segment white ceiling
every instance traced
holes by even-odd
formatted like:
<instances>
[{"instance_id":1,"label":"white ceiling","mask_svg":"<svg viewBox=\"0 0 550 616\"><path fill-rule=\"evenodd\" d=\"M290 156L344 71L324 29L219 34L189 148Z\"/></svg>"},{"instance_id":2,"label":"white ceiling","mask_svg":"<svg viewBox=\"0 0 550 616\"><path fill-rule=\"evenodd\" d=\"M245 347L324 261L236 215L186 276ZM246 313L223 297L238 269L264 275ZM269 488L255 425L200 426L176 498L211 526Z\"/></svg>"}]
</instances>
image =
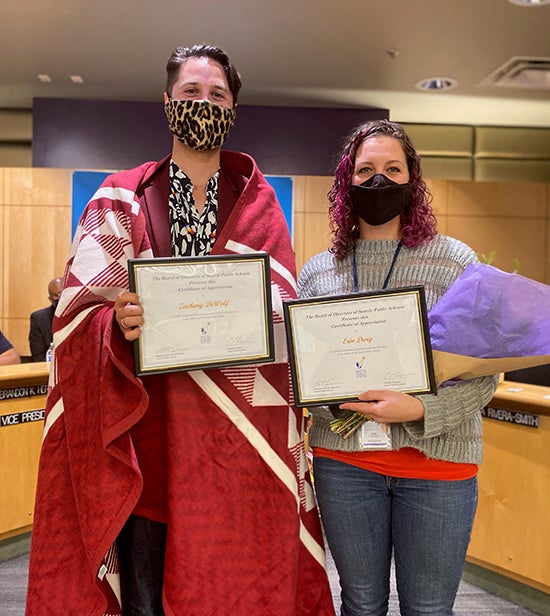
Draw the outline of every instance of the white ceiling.
<instances>
[{"instance_id":1,"label":"white ceiling","mask_svg":"<svg viewBox=\"0 0 550 616\"><path fill-rule=\"evenodd\" d=\"M518 7L505 0L132 0L4 0L0 9L0 108L31 108L33 97L135 100L161 100L167 58L174 47L201 42L216 44L227 51L243 78L240 104L329 106L374 106L388 108L393 121L534 126L550 126L550 75L544 89L479 86L483 79L514 56L550 58L550 5L527 8ZM414 83L425 77L453 77L459 85L447 93L420 93ZM36 77L40 73L50 74L54 83L41 84ZM82 75L85 84L72 84L70 75ZM393 58L386 52L391 49L400 52Z\"/></svg>"}]
</instances>

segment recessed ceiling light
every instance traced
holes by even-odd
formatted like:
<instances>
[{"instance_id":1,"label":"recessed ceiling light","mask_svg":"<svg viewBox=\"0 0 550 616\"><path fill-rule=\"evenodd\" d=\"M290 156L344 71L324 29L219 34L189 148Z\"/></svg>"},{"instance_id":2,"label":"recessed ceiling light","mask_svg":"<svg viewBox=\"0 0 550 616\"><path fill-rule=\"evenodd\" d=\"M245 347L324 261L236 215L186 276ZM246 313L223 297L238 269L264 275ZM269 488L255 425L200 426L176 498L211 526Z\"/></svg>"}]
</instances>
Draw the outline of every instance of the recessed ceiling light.
<instances>
[{"instance_id":1,"label":"recessed ceiling light","mask_svg":"<svg viewBox=\"0 0 550 616\"><path fill-rule=\"evenodd\" d=\"M72 82L76 84L80 84L84 83L84 79L79 75L71 75L70 78Z\"/></svg>"},{"instance_id":2,"label":"recessed ceiling light","mask_svg":"<svg viewBox=\"0 0 550 616\"><path fill-rule=\"evenodd\" d=\"M52 78L47 74L38 74L37 77L41 83L50 83L52 82Z\"/></svg>"},{"instance_id":3,"label":"recessed ceiling light","mask_svg":"<svg viewBox=\"0 0 550 616\"><path fill-rule=\"evenodd\" d=\"M431 78L424 79L416 83L415 86L417 88L424 91L437 92L445 91L454 88L458 83L456 79L449 77L435 77Z\"/></svg>"},{"instance_id":4,"label":"recessed ceiling light","mask_svg":"<svg viewBox=\"0 0 550 616\"><path fill-rule=\"evenodd\" d=\"M518 6L527 7L532 7L546 5L550 4L550 0L509 0L510 3Z\"/></svg>"}]
</instances>

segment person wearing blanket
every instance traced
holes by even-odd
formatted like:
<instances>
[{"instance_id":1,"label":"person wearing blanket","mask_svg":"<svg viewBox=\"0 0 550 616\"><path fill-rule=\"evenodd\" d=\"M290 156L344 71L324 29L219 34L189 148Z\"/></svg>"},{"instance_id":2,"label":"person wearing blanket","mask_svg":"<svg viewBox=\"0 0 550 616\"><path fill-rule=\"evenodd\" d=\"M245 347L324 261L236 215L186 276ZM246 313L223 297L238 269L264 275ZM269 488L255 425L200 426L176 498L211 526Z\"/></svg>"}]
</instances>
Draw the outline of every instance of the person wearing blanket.
<instances>
[{"instance_id":1,"label":"person wearing blanket","mask_svg":"<svg viewBox=\"0 0 550 616\"><path fill-rule=\"evenodd\" d=\"M54 319L54 356L40 464L30 560L27 616L54 614L180 616L259 614L278 616L332 616L334 612L325 566L323 541L303 447L303 412L292 405L282 307L282 300L295 297L295 262L287 226L274 192L249 155L220 149L235 119L240 77L224 52L215 46L200 45L175 49L168 61L164 106L173 138L173 151L167 158L109 176L91 199L79 223L64 276L64 287ZM261 251L269 252L276 360L272 363L135 376L131 341L136 340L147 317L136 294L129 292L127 259L234 254Z\"/></svg>"}]
</instances>

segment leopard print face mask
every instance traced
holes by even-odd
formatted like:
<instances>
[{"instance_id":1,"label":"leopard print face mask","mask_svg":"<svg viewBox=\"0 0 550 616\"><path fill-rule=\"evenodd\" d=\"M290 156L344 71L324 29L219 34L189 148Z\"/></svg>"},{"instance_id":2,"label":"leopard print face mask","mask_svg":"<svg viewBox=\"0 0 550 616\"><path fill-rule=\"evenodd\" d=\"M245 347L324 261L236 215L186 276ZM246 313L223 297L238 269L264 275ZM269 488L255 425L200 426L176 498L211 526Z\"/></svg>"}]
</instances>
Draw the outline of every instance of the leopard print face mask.
<instances>
[{"instance_id":1,"label":"leopard print face mask","mask_svg":"<svg viewBox=\"0 0 550 616\"><path fill-rule=\"evenodd\" d=\"M236 115L235 108L226 108L206 100L177 100L169 99L164 106L165 113L168 119L170 131L181 142L193 149L199 151L206 151L221 147L234 123Z\"/></svg>"}]
</instances>

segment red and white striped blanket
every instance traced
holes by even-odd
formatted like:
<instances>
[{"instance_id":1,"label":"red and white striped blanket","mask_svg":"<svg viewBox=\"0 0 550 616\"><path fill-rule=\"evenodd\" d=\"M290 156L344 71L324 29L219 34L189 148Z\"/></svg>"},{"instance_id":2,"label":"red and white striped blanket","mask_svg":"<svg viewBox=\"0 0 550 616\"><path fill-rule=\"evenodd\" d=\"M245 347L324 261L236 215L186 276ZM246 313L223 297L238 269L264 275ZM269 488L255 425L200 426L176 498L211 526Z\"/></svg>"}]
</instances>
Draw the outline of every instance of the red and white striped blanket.
<instances>
[{"instance_id":1,"label":"red and white striped blanket","mask_svg":"<svg viewBox=\"0 0 550 616\"><path fill-rule=\"evenodd\" d=\"M116 551L111 546L139 497L143 480L129 432L147 410L149 389L156 378L163 378L168 434L168 533L163 600L167 616L332 616L334 611L324 564L323 540L303 449L301 410L292 406L281 301L295 297L294 257L284 217L272 190L249 156L223 151L221 165L233 169L247 180L216 242L213 254L265 251L270 254L276 357L275 363L136 378L131 348L114 324L112 304L120 291L128 288L127 259L153 257L142 201L144 180L156 169L154 162L109 177L90 201L79 225L67 267L64 289L54 322L55 351L40 464L29 573L27 616L120 614Z\"/></svg>"}]
</instances>

